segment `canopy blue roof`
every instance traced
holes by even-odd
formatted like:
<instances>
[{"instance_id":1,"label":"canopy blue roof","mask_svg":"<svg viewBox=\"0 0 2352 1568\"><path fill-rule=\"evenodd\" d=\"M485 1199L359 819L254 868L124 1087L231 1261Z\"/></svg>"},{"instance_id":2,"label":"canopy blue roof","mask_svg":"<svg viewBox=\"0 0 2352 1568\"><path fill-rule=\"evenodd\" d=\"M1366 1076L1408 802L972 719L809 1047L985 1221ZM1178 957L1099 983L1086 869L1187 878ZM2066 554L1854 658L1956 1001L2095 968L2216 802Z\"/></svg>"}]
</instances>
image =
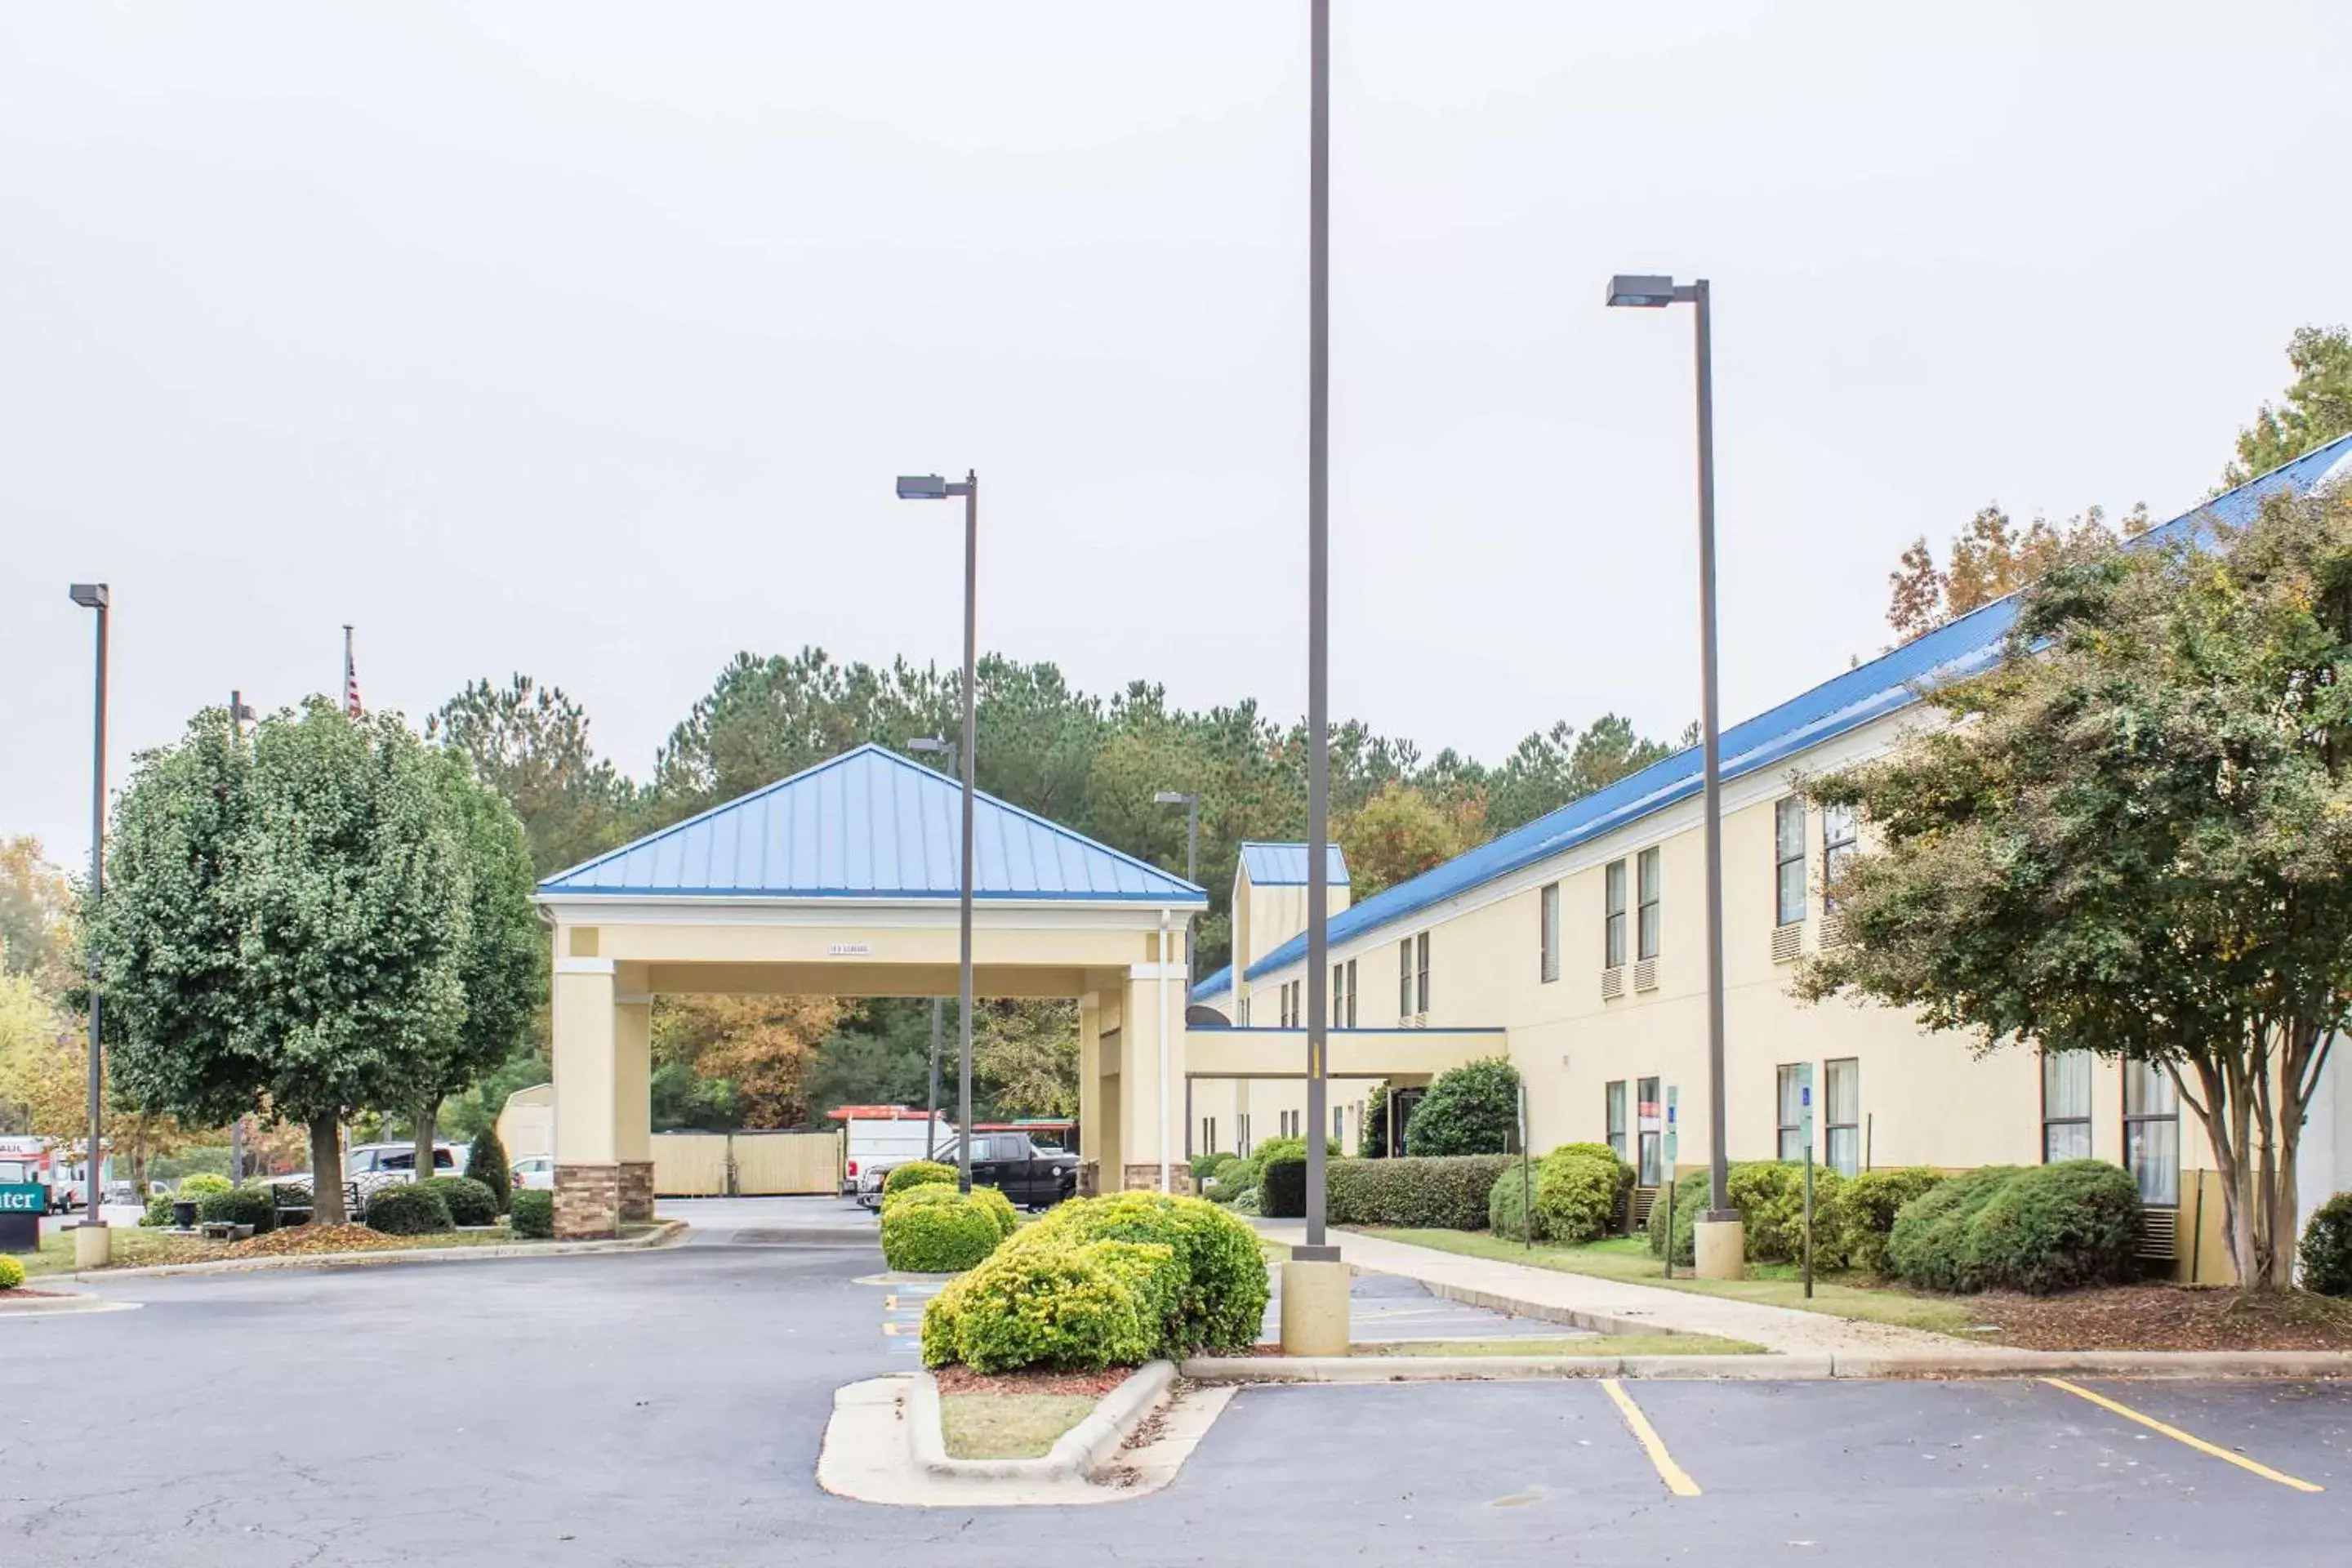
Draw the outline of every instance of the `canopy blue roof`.
<instances>
[{"instance_id":1,"label":"canopy blue roof","mask_svg":"<svg viewBox=\"0 0 2352 1568\"><path fill-rule=\"evenodd\" d=\"M2013 595L1984 605L1725 731L1721 737L1721 773L1727 781L1781 763L1797 753L1916 702L1925 688L1978 673L1997 659L2018 607ZM1335 944L1404 921L1444 900L1635 821L1700 792L1700 752L1691 747L1351 907L1330 920L1328 937ZM2267 498L2283 490L2304 493L2352 457L2352 436L2347 434L2141 535L2146 543L2208 538L2214 521L2241 527L2253 519ZM1276 949L1244 973L1250 980L1301 962L1307 946L1303 932ZM1194 986L1192 998L1202 1001L1231 988L1231 974L1223 969Z\"/></svg>"},{"instance_id":2,"label":"canopy blue roof","mask_svg":"<svg viewBox=\"0 0 2352 1568\"><path fill-rule=\"evenodd\" d=\"M961 785L953 778L869 743L541 881L542 895L953 899L959 890ZM1206 906L1205 892L1181 879L985 794L975 795L975 900L1135 901L1188 909Z\"/></svg>"},{"instance_id":3,"label":"canopy blue roof","mask_svg":"<svg viewBox=\"0 0 2352 1568\"><path fill-rule=\"evenodd\" d=\"M1254 887L1305 886L1308 879L1309 862L1307 846L1302 842L1281 843L1245 841L1240 847L1241 860ZM1327 844L1327 885L1346 886L1349 880L1343 852L1337 843Z\"/></svg>"}]
</instances>

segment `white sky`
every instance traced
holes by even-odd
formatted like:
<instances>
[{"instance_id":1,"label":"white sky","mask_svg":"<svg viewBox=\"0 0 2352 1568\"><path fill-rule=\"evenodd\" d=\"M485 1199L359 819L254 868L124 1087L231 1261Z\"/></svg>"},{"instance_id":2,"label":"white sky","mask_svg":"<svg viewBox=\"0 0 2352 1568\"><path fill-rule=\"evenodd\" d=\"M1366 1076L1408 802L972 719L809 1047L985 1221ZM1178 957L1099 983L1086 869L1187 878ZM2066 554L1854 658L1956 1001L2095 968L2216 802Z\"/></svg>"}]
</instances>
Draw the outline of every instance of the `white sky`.
<instances>
[{"instance_id":1,"label":"white sky","mask_svg":"<svg viewBox=\"0 0 2352 1568\"><path fill-rule=\"evenodd\" d=\"M956 659L961 563L951 508L895 503L895 473L978 466L984 480L982 646L1059 665L1088 689L1152 677L1188 706L1255 696L1280 717L1304 708L1305 0L591 5L11 5L0 16L0 833L34 831L65 861L87 854L89 630L67 583L105 577L116 595L112 775L234 686L271 708L336 681L341 622L356 622L364 695L419 717L470 677L529 670L586 703L602 746L642 777L657 742L736 649ZM2351 316L2352 8L2323 3L1916 6L1338 0L1335 137L1333 710L1493 761L1527 730L1615 708L1669 735L1696 712L1688 316L1602 309L1611 271L1664 269L1715 279L1726 721L1756 711L1883 646L1885 573L1913 535L1944 540L1989 499L2017 511L2193 505L2219 477L2236 428L2283 385L2291 329Z\"/></svg>"}]
</instances>

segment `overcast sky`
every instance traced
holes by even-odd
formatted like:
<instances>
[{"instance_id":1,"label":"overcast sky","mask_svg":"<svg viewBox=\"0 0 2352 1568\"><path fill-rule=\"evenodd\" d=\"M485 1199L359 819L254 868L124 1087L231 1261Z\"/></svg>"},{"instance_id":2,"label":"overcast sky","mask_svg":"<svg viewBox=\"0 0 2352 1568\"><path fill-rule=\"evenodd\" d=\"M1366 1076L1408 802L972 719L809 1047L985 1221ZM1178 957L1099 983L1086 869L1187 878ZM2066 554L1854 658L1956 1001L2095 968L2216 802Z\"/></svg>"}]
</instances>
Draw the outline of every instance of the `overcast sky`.
<instances>
[{"instance_id":1,"label":"overcast sky","mask_svg":"<svg viewBox=\"0 0 2352 1568\"><path fill-rule=\"evenodd\" d=\"M37 832L60 860L87 855L89 639L68 582L103 577L115 593L113 775L236 686L266 709L332 686L352 621L366 699L419 718L469 678L529 671L584 702L602 746L635 774L728 656L820 645L842 658L958 658L961 559L952 510L893 501L895 473L977 466L984 480L982 643L1103 690L1150 677L1188 706L1255 697L1278 716L1304 709L1305 2L557 5L8 5L0 28L0 833ZM1333 703L1385 731L1496 760L1526 731L1615 708L1669 735L1697 711L1688 315L1602 309L1612 269L1707 275L1715 284L1726 721L1748 715L1883 647L1886 571L1913 536L1945 539L1988 500L2016 511L2193 505L2217 479L2236 429L2283 385L2291 330L2352 317L2352 8L2339 4L2114 4L1569 5L1553 0L1338 0L1334 125Z\"/></svg>"}]
</instances>

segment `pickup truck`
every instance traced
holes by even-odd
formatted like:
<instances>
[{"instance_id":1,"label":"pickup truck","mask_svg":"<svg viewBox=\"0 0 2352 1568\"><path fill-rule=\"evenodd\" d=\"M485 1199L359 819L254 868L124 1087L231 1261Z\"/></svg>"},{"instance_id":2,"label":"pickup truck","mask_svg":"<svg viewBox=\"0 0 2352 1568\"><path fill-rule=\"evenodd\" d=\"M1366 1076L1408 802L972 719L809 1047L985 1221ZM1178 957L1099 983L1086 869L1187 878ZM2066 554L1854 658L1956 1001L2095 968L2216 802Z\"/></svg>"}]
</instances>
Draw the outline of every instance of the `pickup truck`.
<instances>
[{"instance_id":1,"label":"pickup truck","mask_svg":"<svg viewBox=\"0 0 2352 1568\"><path fill-rule=\"evenodd\" d=\"M1080 1160L1071 1151L1034 1142L1028 1134L1017 1131L973 1133L971 1163L973 1185L997 1188L1018 1206L1040 1210L1074 1195ZM860 1173L857 1199L864 1206L878 1208L887 1173L904 1159L868 1166ZM954 1166L960 1160L961 1141L950 1141L933 1156L940 1163Z\"/></svg>"}]
</instances>

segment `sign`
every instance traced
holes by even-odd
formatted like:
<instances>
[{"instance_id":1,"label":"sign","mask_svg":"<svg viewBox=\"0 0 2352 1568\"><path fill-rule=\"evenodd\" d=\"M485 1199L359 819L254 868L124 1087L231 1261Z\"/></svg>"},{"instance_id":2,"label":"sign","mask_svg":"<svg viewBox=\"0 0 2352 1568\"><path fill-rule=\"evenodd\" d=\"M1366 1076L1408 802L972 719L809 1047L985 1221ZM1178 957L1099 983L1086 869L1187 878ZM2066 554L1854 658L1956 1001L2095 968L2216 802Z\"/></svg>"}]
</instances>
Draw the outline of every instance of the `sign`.
<instances>
[{"instance_id":1,"label":"sign","mask_svg":"<svg viewBox=\"0 0 2352 1568\"><path fill-rule=\"evenodd\" d=\"M33 1252L38 1250L40 1219L47 1208L47 1188L37 1183L14 1182L0 1184L0 1252Z\"/></svg>"},{"instance_id":2,"label":"sign","mask_svg":"<svg viewBox=\"0 0 2352 1568\"><path fill-rule=\"evenodd\" d=\"M1664 1160L1671 1172L1678 1156L1678 1087L1669 1085L1666 1089L1665 1131L1664 1141Z\"/></svg>"},{"instance_id":3,"label":"sign","mask_svg":"<svg viewBox=\"0 0 2352 1568\"><path fill-rule=\"evenodd\" d=\"M1804 1148L1809 1150L1813 1146L1814 1128L1814 1113L1812 1097L1812 1081L1813 1070L1811 1063L1797 1064L1795 1068L1800 1093L1800 1123L1801 1143Z\"/></svg>"},{"instance_id":4,"label":"sign","mask_svg":"<svg viewBox=\"0 0 2352 1568\"><path fill-rule=\"evenodd\" d=\"M828 947L828 953L832 956L869 956L872 952L871 944L863 942L835 942Z\"/></svg>"}]
</instances>

